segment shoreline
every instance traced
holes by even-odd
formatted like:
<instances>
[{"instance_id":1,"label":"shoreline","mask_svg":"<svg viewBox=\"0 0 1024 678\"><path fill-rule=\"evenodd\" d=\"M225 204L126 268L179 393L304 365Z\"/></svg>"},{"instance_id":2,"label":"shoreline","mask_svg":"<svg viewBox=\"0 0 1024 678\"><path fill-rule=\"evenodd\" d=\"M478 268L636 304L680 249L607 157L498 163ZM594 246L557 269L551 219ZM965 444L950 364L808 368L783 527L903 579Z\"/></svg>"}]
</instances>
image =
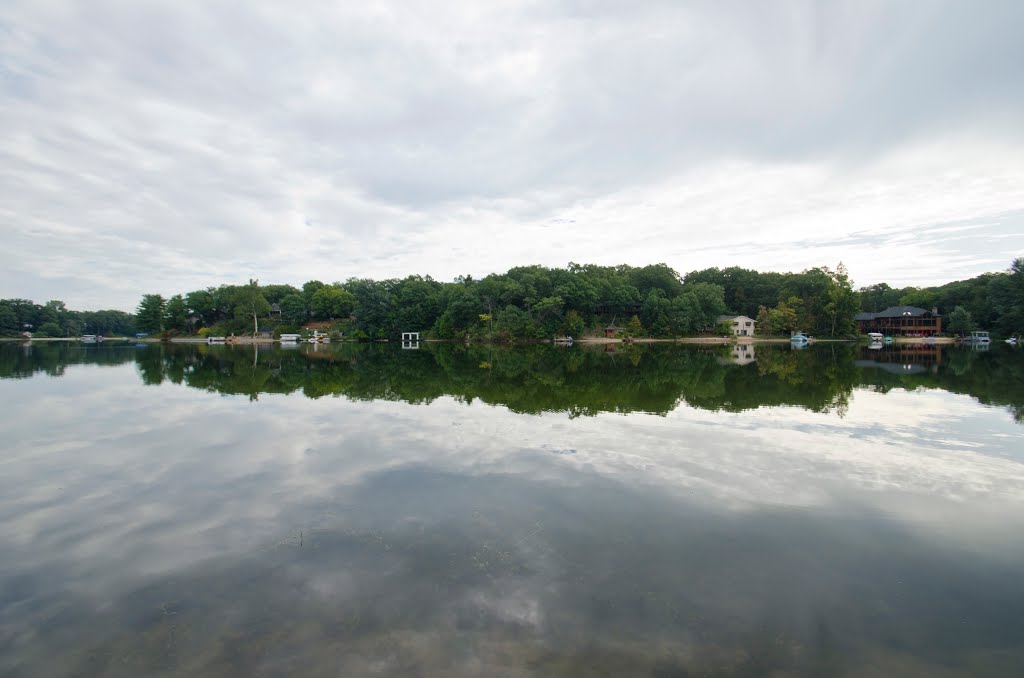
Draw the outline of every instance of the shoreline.
<instances>
[{"instance_id":1,"label":"shoreline","mask_svg":"<svg viewBox=\"0 0 1024 678\"><path fill-rule=\"evenodd\" d=\"M641 344L669 343L699 345L768 344L790 344L788 337L691 337L669 338L637 337L628 341L624 338L613 338L593 336L574 339L573 344L588 345ZM56 342L81 343L79 337L43 337L27 339L20 337L0 337L0 342ZM283 343L277 338L271 338L236 336L232 342L222 342L226 345L265 345ZM153 344L164 343L159 337L105 337L103 342L129 342ZM193 337L176 337L169 339L167 343L220 345L223 343L211 344L205 338ZM918 337L894 337L894 345L920 345L925 343ZM864 343L862 339L834 339L814 338L811 343ZM928 345L957 345L957 340L952 337L937 337ZM529 341L498 344L509 346L552 343L550 340ZM422 339L421 343L467 343L455 340ZM361 343L357 340L342 339L331 343ZM402 343L398 341L361 342L364 343ZM470 342L470 344L485 345L489 342ZM301 341L296 343L302 344L307 342Z\"/></svg>"}]
</instances>

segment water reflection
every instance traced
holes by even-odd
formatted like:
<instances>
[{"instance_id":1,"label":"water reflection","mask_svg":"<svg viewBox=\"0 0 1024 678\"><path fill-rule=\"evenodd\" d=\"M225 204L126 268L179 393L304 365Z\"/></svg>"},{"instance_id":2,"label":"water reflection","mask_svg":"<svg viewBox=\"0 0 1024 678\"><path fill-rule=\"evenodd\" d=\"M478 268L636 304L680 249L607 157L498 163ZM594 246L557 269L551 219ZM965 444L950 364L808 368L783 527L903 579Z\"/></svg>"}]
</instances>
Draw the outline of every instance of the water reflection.
<instances>
[{"instance_id":1,"label":"water reflection","mask_svg":"<svg viewBox=\"0 0 1024 678\"><path fill-rule=\"evenodd\" d=\"M174 345L84 347L73 344L46 344L21 347L0 347L0 377L24 377L39 372L57 376L74 364L116 365L134 361L144 384L176 383L223 394L246 395L255 401L261 394L302 392L306 397L343 396L357 400L384 399L426 404L447 394L467 403L478 400L524 413L567 412L574 416L611 412L669 413L680 403L712 410L742 411L765 406L796 405L812 411L844 413L854 388L865 387L877 390L932 388L970 395L984 403L1008 406L1017 421L1024 421L1024 357L1020 351L1003 347L987 352L941 346L899 344L877 348L838 344L822 345L799 351L786 346L742 345L727 347L664 346L533 347L507 348L423 344L414 351L371 344L318 345L276 348Z\"/></svg>"},{"instance_id":2,"label":"water reflection","mask_svg":"<svg viewBox=\"0 0 1024 678\"><path fill-rule=\"evenodd\" d=\"M0 469L0 674L13 676L266 675L395 675L1018 676L1024 663L1024 545L1018 537L1024 527L1024 432L1002 410L981 407L977 399L1020 407L1009 380L1020 374L1019 353L945 351L931 357L839 347L757 347L755 359L738 366L729 350L677 346L493 350L422 344L418 351L368 345L254 351L236 347L94 347L50 345L0 350L0 411L4 435Z\"/></svg>"}]
</instances>

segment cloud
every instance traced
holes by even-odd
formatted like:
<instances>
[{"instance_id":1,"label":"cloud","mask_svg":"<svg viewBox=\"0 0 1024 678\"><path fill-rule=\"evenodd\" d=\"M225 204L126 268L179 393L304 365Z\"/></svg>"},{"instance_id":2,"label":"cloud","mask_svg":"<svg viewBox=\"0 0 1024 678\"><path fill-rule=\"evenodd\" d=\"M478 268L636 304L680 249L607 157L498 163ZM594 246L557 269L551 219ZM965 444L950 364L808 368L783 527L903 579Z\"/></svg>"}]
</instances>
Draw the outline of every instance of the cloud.
<instances>
[{"instance_id":1,"label":"cloud","mask_svg":"<svg viewBox=\"0 0 1024 678\"><path fill-rule=\"evenodd\" d=\"M304 4L301 10L276 3L60 3L14 0L0 8L0 233L0 284L4 296L65 299L74 307L133 307L144 290L170 293L256 277L266 282L427 273L444 280L460 273L480 274L526 263L565 264L568 260L643 263L665 260L681 271L713 264L793 269L845 260L857 282L929 283L1004 267L1020 248L1007 236L998 249L978 245L1014 229L984 226L975 240L941 244L925 236L931 228L957 222L1006 224L1024 209L1024 128L1019 123L1024 46L1013 32L1024 17L1019 3L992 3L982 11L965 3L935 2L922 7L860 2L771 4L561 2ZM907 233L929 267L902 272L903 255L881 247L894 232Z\"/></svg>"},{"instance_id":2,"label":"cloud","mask_svg":"<svg viewBox=\"0 0 1024 678\"><path fill-rule=\"evenodd\" d=\"M388 641L364 647L369 658L416 633L431 634L417 645L438 661L467 655L450 651L451 639L522 642L537 638L570 653L579 637L592 649L631 647L632 657L659 656L666 644L688 641L677 610L701 625L692 647L746 647L746 629L787 628L805 645L800 619L848 620L853 638L873 640L881 601L903 600L876 637L889 643L895 628L920 632L923 620L943 620L934 610L935 590L946 591L980 630L955 636L967 648L991 648L1005 617L984 613L1012 601L1020 608L1020 539L1024 483L1019 428L1003 412L944 391L855 391L846 418L784 406L730 414L681 406L667 416L606 414L570 419L559 413L529 416L443 397L428 405L264 394L255 402L169 383L141 388L135 365L70 365L62 377L2 381L4 431L9 448L0 482L0 578L5 579L5 632L19 647L0 661L48 668L102 656L166 659L168 624L203 633L180 633L199 674L213 675L221 652L232 666L272 650L316 664L321 656L292 640L314 631L309 649L342 642L346 662L361 656L359 638ZM258 628L270 619L275 632L264 639ZM339 638L360 617L370 621ZM261 642L238 635L249 628Z\"/></svg>"}]
</instances>

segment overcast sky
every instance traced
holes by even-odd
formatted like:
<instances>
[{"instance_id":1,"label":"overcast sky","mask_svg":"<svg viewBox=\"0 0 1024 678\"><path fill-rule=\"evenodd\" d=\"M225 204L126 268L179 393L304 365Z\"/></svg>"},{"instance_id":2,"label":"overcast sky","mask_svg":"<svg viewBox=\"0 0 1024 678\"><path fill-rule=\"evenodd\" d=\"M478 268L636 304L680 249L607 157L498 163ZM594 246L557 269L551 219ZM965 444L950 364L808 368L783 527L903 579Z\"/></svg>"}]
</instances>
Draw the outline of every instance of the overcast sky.
<instances>
[{"instance_id":1,"label":"overcast sky","mask_svg":"<svg viewBox=\"0 0 1024 678\"><path fill-rule=\"evenodd\" d=\"M442 281L534 263L669 264L681 273L710 266L739 265L764 270L797 270L844 261L856 283L933 284L1007 268L1024 247L1024 2L894 2L674 1L408 2L4 0L0 8L0 296L66 300L71 308L134 308L143 292L173 293L258 277L262 283L428 274Z\"/></svg>"}]
</instances>

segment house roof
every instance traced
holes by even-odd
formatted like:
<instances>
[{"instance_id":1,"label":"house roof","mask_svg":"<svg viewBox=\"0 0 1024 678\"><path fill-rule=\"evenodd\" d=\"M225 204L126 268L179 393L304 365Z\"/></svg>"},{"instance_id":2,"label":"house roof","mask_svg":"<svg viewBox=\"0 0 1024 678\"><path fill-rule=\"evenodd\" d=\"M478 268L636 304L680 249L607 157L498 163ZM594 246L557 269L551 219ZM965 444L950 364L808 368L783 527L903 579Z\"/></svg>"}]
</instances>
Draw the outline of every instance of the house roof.
<instances>
[{"instance_id":1,"label":"house roof","mask_svg":"<svg viewBox=\"0 0 1024 678\"><path fill-rule=\"evenodd\" d=\"M854 316L854 320L871 320L880 318L917 317L932 317L941 315L922 308L910 306L893 306L877 313L859 313Z\"/></svg>"},{"instance_id":2,"label":"house roof","mask_svg":"<svg viewBox=\"0 0 1024 678\"><path fill-rule=\"evenodd\" d=\"M729 315L721 315L717 316L717 322L733 321L739 319L744 319L754 321L755 319L744 315L733 314Z\"/></svg>"}]
</instances>

